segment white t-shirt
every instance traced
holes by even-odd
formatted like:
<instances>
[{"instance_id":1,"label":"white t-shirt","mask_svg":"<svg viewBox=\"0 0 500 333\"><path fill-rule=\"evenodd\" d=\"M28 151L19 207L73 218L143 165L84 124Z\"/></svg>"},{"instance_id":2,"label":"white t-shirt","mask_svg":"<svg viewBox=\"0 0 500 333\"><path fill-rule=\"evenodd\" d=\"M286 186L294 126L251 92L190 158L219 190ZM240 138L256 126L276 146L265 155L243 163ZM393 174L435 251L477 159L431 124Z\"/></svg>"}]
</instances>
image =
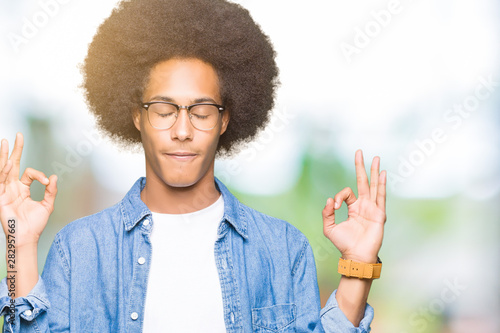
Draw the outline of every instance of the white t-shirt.
<instances>
[{"instance_id":1,"label":"white t-shirt","mask_svg":"<svg viewBox=\"0 0 500 333\"><path fill-rule=\"evenodd\" d=\"M151 234L152 250L151 264L148 281L144 319L143 332L225 332L222 295L218 273L215 262L214 247L217 235L217 228L223 216L224 203L221 195L216 202L208 207L196 212L185 214L166 214L152 213L153 227Z\"/></svg>"}]
</instances>

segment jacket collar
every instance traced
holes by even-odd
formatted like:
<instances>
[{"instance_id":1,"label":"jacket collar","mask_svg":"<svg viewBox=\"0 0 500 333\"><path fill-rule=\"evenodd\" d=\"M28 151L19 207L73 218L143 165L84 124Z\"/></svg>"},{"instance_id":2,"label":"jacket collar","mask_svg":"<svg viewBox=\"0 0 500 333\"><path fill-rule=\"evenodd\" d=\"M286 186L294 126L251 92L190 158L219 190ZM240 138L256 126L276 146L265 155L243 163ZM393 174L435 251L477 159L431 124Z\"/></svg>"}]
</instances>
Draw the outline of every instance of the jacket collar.
<instances>
[{"instance_id":1,"label":"jacket collar","mask_svg":"<svg viewBox=\"0 0 500 333\"><path fill-rule=\"evenodd\" d=\"M121 211L123 222L125 226L125 230L129 231L133 228L145 217L151 215L151 212L144 202L141 200L140 194L146 183L146 178L141 176L134 184L127 194L126 194L121 203Z\"/></svg>"},{"instance_id":2,"label":"jacket collar","mask_svg":"<svg viewBox=\"0 0 500 333\"><path fill-rule=\"evenodd\" d=\"M121 213L123 218L123 222L125 226L125 230L129 231L134 228L137 224L147 216L151 216L151 212L144 202L141 200L140 194L146 183L146 177L140 177L125 196L121 203ZM220 193L222 194L224 202L224 214L223 219L233 226L233 227L244 239L248 238L247 229L247 222L246 217L239 201L226 187L220 180L215 177L215 184Z\"/></svg>"},{"instance_id":3,"label":"jacket collar","mask_svg":"<svg viewBox=\"0 0 500 333\"><path fill-rule=\"evenodd\" d=\"M242 237L246 239L248 238L247 227L247 221L245 211L238 200L226 187L218 178L214 177L216 186L221 193L223 197L224 203L224 214L223 219L233 226L233 227Z\"/></svg>"}]
</instances>

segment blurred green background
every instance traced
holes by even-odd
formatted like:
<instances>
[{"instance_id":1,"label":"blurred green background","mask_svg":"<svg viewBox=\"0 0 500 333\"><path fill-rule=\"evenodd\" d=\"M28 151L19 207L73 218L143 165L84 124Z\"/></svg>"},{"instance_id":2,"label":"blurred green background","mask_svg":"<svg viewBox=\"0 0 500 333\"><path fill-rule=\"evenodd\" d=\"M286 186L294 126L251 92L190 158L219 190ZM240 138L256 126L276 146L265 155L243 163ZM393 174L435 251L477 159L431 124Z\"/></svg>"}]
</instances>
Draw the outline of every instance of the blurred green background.
<instances>
[{"instance_id":1,"label":"blurred green background","mask_svg":"<svg viewBox=\"0 0 500 333\"><path fill-rule=\"evenodd\" d=\"M500 288L499 201L500 197L499 144L500 71L498 65L500 46L499 4L492 0L474 1L364 1L353 3L322 1L307 2L275 0L265 1L237 1L247 8L275 44L282 85L277 95L277 104L268 128L232 160L217 161L216 174L242 202L263 212L286 220L299 228L310 240L316 258L322 305L336 287L340 277L335 271L339 253L323 235L321 215L326 199L348 185L355 190L354 151L363 149L367 166L374 156L380 156L382 167L389 172L386 231L380 256L384 263L382 278L374 282L368 302L376 309L372 332L500 332ZM145 175L142 152L121 151L96 131L78 86L82 79L78 69L97 27L111 11L117 1L0 1L1 38L0 43L0 137L8 139L11 147L17 131L25 134L25 150L21 168L29 166L60 177L56 208L42 237L39 249L40 272L55 234L66 224L77 218L94 213L119 201L138 177ZM40 199L44 189L36 183L31 194ZM337 215L339 219L346 216L345 204ZM1 277L6 275L5 263L0 261Z\"/></svg>"}]
</instances>

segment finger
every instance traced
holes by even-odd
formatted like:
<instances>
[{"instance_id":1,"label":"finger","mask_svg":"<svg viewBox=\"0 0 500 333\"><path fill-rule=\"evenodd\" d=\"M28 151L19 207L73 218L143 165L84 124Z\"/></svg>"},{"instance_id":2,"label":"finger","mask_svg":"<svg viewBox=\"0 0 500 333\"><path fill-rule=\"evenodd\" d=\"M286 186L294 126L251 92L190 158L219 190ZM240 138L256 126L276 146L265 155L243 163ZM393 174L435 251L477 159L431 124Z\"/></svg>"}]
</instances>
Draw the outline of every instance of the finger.
<instances>
[{"instance_id":1,"label":"finger","mask_svg":"<svg viewBox=\"0 0 500 333\"><path fill-rule=\"evenodd\" d=\"M327 235L329 230L335 226L335 214L334 201L332 198L328 198L325 206L322 212L323 222L323 231L325 235Z\"/></svg>"},{"instance_id":2,"label":"finger","mask_svg":"<svg viewBox=\"0 0 500 333\"><path fill-rule=\"evenodd\" d=\"M0 173L0 184L1 184L5 183L12 168L13 164L12 162L8 160L3 168Z\"/></svg>"},{"instance_id":3,"label":"finger","mask_svg":"<svg viewBox=\"0 0 500 333\"><path fill-rule=\"evenodd\" d=\"M44 185L48 185L49 184L49 180L45 175L43 172L36 170L32 168L27 168L23 174L20 181L25 185L29 187L35 179Z\"/></svg>"},{"instance_id":4,"label":"finger","mask_svg":"<svg viewBox=\"0 0 500 333\"><path fill-rule=\"evenodd\" d=\"M385 212L386 194L386 183L387 175L386 171L382 171L379 176L379 183L378 187L376 205L380 208Z\"/></svg>"},{"instance_id":5,"label":"finger","mask_svg":"<svg viewBox=\"0 0 500 333\"><path fill-rule=\"evenodd\" d=\"M324 220L334 221L335 211L334 205L334 201L332 198L328 198L326 202L326 204L322 212L322 216Z\"/></svg>"},{"instance_id":6,"label":"finger","mask_svg":"<svg viewBox=\"0 0 500 333\"><path fill-rule=\"evenodd\" d=\"M0 147L0 170L3 169L8 159L8 154L9 150L8 146L8 142L6 139L2 139Z\"/></svg>"},{"instance_id":7,"label":"finger","mask_svg":"<svg viewBox=\"0 0 500 333\"><path fill-rule=\"evenodd\" d=\"M334 206L335 209L339 209L343 201L345 201L348 206L352 204L357 200L355 195L351 188L347 187L335 195L334 200L335 203Z\"/></svg>"},{"instance_id":8,"label":"finger","mask_svg":"<svg viewBox=\"0 0 500 333\"><path fill-rule=\"evenodd\" d=\"M377 189L379 177L380 157L375 157L372 162L370 176L370 199L374 201L376 201L377 195Z\"/></svg>"},{"instance_id":9,"label":"finger","mask_svg":"<svg viewBox=\"0 0 500 333\"><path fill-rule=\"evenodd\" d=\"M20 166L20 162L23 148L24 141L23 136L21 133L17 133L15 141L14 146L10 159L13 163L13 169L11 173L10 174L10 178L13 179L18 179L19 175Z\"/></svg>"},{"instance_id":10,"label":"finger","mask_svg":"<svg viewBox=\"0 0 500 333\"><path fill-rule=\"evenodd\" d=\"M49 183L46 187L45 190L44 198L42 202L43 205L51 212L53 211L54 207L55 198L57 193L57 175L53 175L49 177Z\"/></svg>"},{"instance_id":11,"label":"finger","mask_svg":"<svg viewBox=\"0 0 500 333\"><path fill-rule=\"evenodd\" d=\"M13 165L11 161L7 161L4 167L0 172L0 194L3 194L5 190L6 182L7 179L10 171L12 169L12 165Z\"/></svg>"},{"instance_id":12,"label":"finger","mask_svg":"<svg viewBox=\"0 0 500 333\"><path fill-rule=\"evenodd\" d=\"M357 150L355 156L355 164L357 184L358 194L360 197L365 196L369 196L370 192L369 193L369 188L367 176L365 168L364 163L363 155L361 150Z\"/></svg>"}]
</instances>

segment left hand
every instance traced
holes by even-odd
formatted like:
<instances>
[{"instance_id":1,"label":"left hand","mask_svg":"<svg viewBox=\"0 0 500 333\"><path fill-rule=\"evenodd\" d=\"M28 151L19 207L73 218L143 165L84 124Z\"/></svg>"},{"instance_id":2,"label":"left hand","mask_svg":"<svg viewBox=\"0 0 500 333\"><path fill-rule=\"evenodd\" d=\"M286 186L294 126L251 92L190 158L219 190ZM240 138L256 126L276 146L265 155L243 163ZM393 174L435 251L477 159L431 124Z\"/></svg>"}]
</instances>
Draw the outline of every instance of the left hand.
<instances>
[{"instance_id":1,"label":"left hand","mask_svg":"<svg viewBox=\"0 0 500 333\"><path fill-rule=\"evenodd\" d=\"M342 258L365 263L375 263L382 243L384 226L386 219L385 207L386 193L386 171L379 172L380 162L380 157L374 157L371 168L370 184L365 170L362 151L358 150L355 157L355 163L358 193L359 197L357 199L351 188L347 187L335 195L333 199L329 198L323 211L323 233L338 249L342 253ZM335 210L340 208L344 200L348 206L348 219L341 223L335 223Z\"/></svg>"}]
</instances>

